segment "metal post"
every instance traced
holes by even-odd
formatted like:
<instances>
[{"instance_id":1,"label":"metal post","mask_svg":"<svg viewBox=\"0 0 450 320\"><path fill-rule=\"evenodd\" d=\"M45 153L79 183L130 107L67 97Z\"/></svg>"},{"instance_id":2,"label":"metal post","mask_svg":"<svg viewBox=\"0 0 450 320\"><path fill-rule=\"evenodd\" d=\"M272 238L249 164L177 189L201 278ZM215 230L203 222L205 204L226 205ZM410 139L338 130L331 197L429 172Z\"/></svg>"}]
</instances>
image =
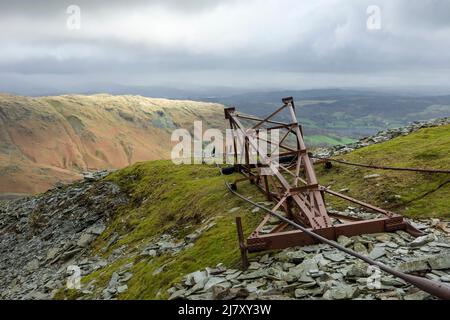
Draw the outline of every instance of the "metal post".
<instances>
[{"instance_id":1,"label":"metal post","mask_svg":"<svg viewBox=\"0 0 450 320\"><path fill-rule=\"evenodd\" d=\"M247 246L246 248L244 237L242 226L241 217L236 217L235 222L236 220L237 234L238 232L239 245L241 254L242 266L245 271L248 267Z\"/></svg>"}]
</instances>

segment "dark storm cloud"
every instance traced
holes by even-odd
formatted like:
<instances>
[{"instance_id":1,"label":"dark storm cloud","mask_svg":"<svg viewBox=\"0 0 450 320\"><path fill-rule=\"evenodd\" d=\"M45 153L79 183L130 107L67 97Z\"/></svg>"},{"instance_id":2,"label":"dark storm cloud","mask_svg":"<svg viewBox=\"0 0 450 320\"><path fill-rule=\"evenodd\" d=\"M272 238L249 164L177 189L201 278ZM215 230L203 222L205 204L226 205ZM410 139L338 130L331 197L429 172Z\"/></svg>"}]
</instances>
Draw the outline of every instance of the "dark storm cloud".
<instances>
[{"instance_id":1,"label":"dark storm cloud","mask_svg":"<svg viewBox=\"0 0 450 320\"><path fill-rule=\"evenodd\" d=\"M381 85L394 74L398 82L413 86L416 78L424 74L436 74L434 84L441 82L450 71L450 2L445 0L314 0L306 1L286 0L208 1L164 0L142 1L39 1L0 1L0 21L2 48L0 52L0 87L10 74L15 76L11 80L37 78L41 75L52 87L57 86L62 76L67 82L80 83L87 77L102 81L119 81L126 78L138 84L159 84L163 81L183 83L187 81L202 85L230 85L247 82L256 76L267 85L282 85L286 75L292 79L303 79L312 76L319 82L321 75L328 81L326 85L338 85L353 74L357 85L377 82ZM369 5L378 5L381 9L382 29L369 31L366 25L368 17L366 10ZM73 4L81 7L81 30L71 30L66 27L67 7Z\"/></svg>"}]
</instances>

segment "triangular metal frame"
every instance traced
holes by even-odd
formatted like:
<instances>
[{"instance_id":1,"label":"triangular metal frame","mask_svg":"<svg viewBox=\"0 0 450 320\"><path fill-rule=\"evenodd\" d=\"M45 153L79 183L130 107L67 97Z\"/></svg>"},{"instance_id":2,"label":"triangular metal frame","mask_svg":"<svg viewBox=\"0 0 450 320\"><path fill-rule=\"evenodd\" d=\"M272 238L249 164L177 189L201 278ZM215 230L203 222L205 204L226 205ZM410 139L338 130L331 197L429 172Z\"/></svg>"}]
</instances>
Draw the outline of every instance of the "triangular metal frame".
<instances>
[{"instance_id":1,"label":"triangular metal frame","mask_svg":"<svg viewBox=\"0 0 450 320\"><path fill-rule=\"evenodd\" d=\"M237 183L248 180L258 186L266 195L267 199L274 202L273 211L283 211L287 217L329 239L336 239L340 235L350 236L367 233L373 233L398 230L405 230L414 235L421 235L420 231L414 228L400 215L374 206L334 191L319 185L315 172L313 164L304 142L302 129L297 120L294 101L292 97L282 99L283 105L264 119L239 113L233 108L225 108L225 117L229 122L230 127L244 138L243 149L243 156L245 163L235 165L235 170L243 174L244 178L236 180L233 186L237 188ZM263 229L271 217L267 214L245 243L240 244L251 252L273 249L280 249L292 246L312 244L316 241L300 230L287 230L287 223L281 223L272 229L269 233L263 234ZM328 213L325 204L325 193L341 198L382 214L383 218L366 220ZM259 141L270 142L261 138L257 131L262 129L269 131L276 129L283 131L282 138L276 148L279 152L279 163L274 162L270 155L261 153L258 148ZM287 110L289 122L283 122L273 119L278 115ZM250 150L256 150L259 161L255 164L250 163ZM238 159L237 141L234 140L234 159ZM244 126L241 119L253 124L248 128ZM263 169L271 171L271 175L261 175ZM334 226L331 217L341 222ZM287 137L291 137L291 145L286 144Z\"/></svg>"}]
</instances>

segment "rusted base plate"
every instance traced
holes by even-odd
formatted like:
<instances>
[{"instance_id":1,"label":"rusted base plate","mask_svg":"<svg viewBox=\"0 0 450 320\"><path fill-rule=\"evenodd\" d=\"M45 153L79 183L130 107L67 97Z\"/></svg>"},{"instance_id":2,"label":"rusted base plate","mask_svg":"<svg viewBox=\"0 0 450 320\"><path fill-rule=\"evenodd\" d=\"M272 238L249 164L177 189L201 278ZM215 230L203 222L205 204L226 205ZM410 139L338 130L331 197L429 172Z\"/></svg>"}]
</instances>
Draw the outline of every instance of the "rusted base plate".
<instances>
[{"instance_id":1,"label":"rusted base plate","mask_svg":"<svg viewBox=\"0 0 450 320\"><path fill-rule=\"evenodd\" d=\"M422 232L416 229L412 226L400 216L392 218L382 218L370 220L354 221L336 225L332 227L313 230L309 229L319 235L331 240L336 240L339 236L344 235L348 237L365 234L369 234L402 230L408 232L414 236L422 235ZM318 241L311 237L302 231L297 230L288 231L265 234L252 234L247 240L247 248L249 252L256 252L268 250L273 250L284 249L289 247L302 246L316 244Z\"/></svg>"}]
</instances>

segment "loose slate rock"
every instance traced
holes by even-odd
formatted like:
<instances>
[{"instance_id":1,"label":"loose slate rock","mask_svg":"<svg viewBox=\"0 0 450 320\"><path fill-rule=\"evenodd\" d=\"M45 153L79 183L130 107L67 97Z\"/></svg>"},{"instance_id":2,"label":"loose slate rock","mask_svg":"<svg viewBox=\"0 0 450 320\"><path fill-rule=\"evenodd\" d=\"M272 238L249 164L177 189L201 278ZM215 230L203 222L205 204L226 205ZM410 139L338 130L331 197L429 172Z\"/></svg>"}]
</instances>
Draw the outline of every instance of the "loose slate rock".
<instances>
[{"instance_id":1,"label":"loose slate rock","mask_svg":"<svg viewBox=\"0 0 450 320\"><path fill-rule=\"evenodd\" d=\"M421 259L416 259L408 261L399 265L398 268L399 271L407 273L417 271L422 271L427 270L430 268L427 261L427 258L419 258Z\"/></svg>"},{"instance_id":2,"label":"loose slate rock","mask_svg":"<svg viewBox=\"0 0 450 320\"><path fill-rule=\"evenodd\" d=\"M429 234L424 236L418 237L411 242L410 245L412 247L419 247L424 245L435 240L435 236L431 234Z\"/></svg>"},{"instance_id":3,"label":"loose slate rock","mask_svg":"<svg viewBox=\"0 0 450 320\"><path fill-rule=\"evenodd\" d=\"M374 247L374 249L370 252L369 257L375 260L385 255L386 254L386 250L382 247Z\"/></svg>"},{"instance_id":4,"label":"loose slate rock","mask_svg":"<svg viewBox=\"0 0 450 320\"><path fill-rule=\"evenodd\" d=\"M437 255L439 256L434 256L427 259L429 260L427 260L431 268L437 270L446 269L450 269L450 255Z\"/></svg>"},{"instance_id":5,"label":"loose slate rock","mask_svg":"<svg viewBox=\"0 0 450 320\"><path fill-rule=\"evenodd\" d=\"M324 257L334 262L341 262L345 260L346 258L344 254L342 253L331 253L329 254L324 254Z\"/></svg>"},{"instance_id":6,"label":"loose slate rock","mask_svg":"<svg viewBox=\"0 0 450 320\"><path fill-rule=\"evenodd\" d=\"M351 299L357 296L358 292L358 288L348 285L340 285L338 286L330 289L326 292L325 293L323 297L326 299L332 299L336 300Z\"/></svg>"},{"instance_id":7,"label":"loose slate rock","mask_svg":"<svg viewBox=\"0 0 450 320\"><path fill-rule=\"evenodd\" d=\"M346 247L352 244L353 242L353 240L346 236L340 235L342 236L339 236L337 240L339 244L340 244L345 247Z\"/></svg>"},{"instance_id":8,"label":"loose slate rock","mask_svg":"<svg viewBox=\"0 0 450 320\"><path fill-rule=\"evenodd\" d=\"M226 281L226 279L221 277L212 277L208 279L208 280L204 286L205 291L206 290L208 290L213 286Z\"/></svg>"}]
</instances>

